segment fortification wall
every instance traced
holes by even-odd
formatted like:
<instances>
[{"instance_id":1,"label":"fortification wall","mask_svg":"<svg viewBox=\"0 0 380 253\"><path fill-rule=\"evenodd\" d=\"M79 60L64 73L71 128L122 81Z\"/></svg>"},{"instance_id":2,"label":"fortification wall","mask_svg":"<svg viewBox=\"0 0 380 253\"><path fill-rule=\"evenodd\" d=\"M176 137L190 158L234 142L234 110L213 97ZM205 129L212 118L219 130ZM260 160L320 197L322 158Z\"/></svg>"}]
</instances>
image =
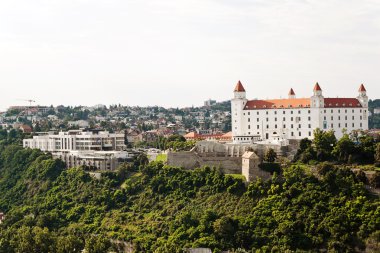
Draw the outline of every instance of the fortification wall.
<instances>
[{"instance_id":1,"label":"fortification wall","mask_svg":"<svg viewBox=\"0 0 380 253\"><path fill-rule=\"evenodd\" d=\"M196 153L192 151L187 152L181 151L183 152L169 152L167 160L168 165L182 167L186 169L193 169L205 166L216 167L220 168L223 173L228 174L241 174L241 157L228 157L206 156L200 156Z\"/></svg>"}]
</instances>

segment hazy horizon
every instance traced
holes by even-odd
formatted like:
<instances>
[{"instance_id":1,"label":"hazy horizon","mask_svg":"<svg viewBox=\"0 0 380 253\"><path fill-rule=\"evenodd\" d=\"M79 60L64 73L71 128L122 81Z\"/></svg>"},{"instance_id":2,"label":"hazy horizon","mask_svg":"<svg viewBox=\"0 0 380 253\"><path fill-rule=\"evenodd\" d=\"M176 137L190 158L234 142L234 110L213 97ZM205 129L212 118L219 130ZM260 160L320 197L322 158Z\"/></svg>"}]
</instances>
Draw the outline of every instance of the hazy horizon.
<instances>
[{"instance_id":1,"label":"hazy horizon","mask_svg":"<svg viewBox=\"0 0 380 253\"><path fill-rule=\"evenodd\" d=\"M370 99L379 98L380 90L380 2L376 0L353 1L333 0L327 1L305 0L284 1L246 0L192 0L184 1L164 0L160 1L114 0L39 0L34 1L16 0L0 2L0 112L12 105L29 105L22 99L34 99L38 105L74 105L119 104L126 105L180 107L200 106L209 98L219 101L230 100L235 83L240 79L246 89L248 99L286 97L291 86L298 97L311 97L314 84L318 81L326 97L356 97L360 83L364 83Z\"/></svg>"}]
</instances>

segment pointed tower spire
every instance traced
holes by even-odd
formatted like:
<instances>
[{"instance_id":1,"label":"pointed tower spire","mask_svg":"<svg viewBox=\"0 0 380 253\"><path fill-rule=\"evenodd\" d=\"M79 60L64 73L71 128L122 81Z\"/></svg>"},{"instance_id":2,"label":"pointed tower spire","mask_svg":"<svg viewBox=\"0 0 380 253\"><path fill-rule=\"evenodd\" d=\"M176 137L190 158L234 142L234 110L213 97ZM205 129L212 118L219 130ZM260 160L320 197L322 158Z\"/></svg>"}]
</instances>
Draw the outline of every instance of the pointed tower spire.
<instances>
[{"instance_id":1,"label":"pointed tower spire","mask_svg":"<svg viewBox=\"0 0 380 253\"><path fill-rule=\"evenodd\" d=\"M363 107L368 107L368 97L366 93L366 88L365 90L364 84L361 84L358 91L359 92L359 96L357 98L360 102Z\"/></svg>"},{"instance_id":2,"label":"pointed tower spire","mask_svg":"<svg viewBox=\"0 0 380 253\"><path fill-rule=\"evenodd\" d=\"M366 92L366 90L364 86L364 84L361 84L358 91L361 92Z\"/></svg>"},{"instance_id":3,"label":"pointed tower spire","mask_svg":"<svg viewBox=\"0 0 380 253\"><path fill-rule=\"evenodd\" d=\"M293 89L291 88L288 94L288 98L290 99L294 99L295 97L295 93Z\"/></svg>"},{"instance_id":4,"label":"pointed tower spire","mask_svg":"<svg viewBox=\"0 0 380 253\"><path fill-rule=\"evenodd\" d=\"M245 92L245 90L241 82L239 81L241 80L239 80L235 87L234 92Z\"/></svg>"},{"instance_id":5,"label":"pointed tower spire","mask_svg":"<svg viewBox=\"0 0 380 253\"><path fill-rule=\"evenodd\" d=\"M318 81L315 85L313 90L316 91L322 91L321 87L319 86Z\"/></svg>"}]
</instances>

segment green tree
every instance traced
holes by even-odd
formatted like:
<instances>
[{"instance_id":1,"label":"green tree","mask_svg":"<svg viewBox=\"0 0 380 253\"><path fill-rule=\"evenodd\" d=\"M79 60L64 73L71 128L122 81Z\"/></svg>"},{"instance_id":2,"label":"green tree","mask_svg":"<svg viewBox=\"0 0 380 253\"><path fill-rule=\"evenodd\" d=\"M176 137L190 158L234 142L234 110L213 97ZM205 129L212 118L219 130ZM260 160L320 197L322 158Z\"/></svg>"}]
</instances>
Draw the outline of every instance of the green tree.
<instances>
[{"instance_id":1,"label":"green tree","mask_svg":"<svg viewBox=\"0 0 380 253\"><path fill-rule=\"evenodd\" d=\"M326 160L331 159L331 153L337 141L333 130L328 131L326 132L318 128L314 130L314 138L313 143L315 147L317 154L317 158L320 160Z\"/></svg>"},{"instance_id":2,"label":"green tree","mask_svg":"<svg viewBox=\"0 0 380 253\"><path fill-rule=\"evenodd\" d=\"M375 160L376 163L379 167L380 165L380 143L377 143L376 147Z\"/></svg>"},{"instance_id":3,"label":"green tree","mask_svg":"<svg viewBox=\"0 0 380 253\"><path fill-rule=\"evenodd\" d=\"M355 150L355 145L353 141L350 138L348 134L344 134L342 138L337 141L336 145L335 145L333 150L332 153L339 161L343 162L347 162L350 155L354 154L356 149Z\"/></svg>"},{"instance_id":4,"label":"green tree","mask_svg":"<svg viewBox=\"0 0 380 253\"><path fill-rule=\"evenodd\" d=\"M276 162L275 161L277 157L277 153L273 150L275 149L270 148L268 149L267 149L264 156L264 160L270 163Z\"/></svg>"}]
</instances>

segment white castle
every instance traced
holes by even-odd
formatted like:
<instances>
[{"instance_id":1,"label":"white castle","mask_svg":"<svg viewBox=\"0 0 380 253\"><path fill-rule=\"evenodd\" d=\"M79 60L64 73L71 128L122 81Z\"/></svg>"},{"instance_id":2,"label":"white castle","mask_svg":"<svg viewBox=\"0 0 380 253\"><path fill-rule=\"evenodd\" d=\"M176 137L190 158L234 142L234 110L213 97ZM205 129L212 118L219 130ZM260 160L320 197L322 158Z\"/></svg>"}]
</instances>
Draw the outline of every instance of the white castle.
<instances>
[{"instance_id":1,"label":"white castle","mask_svg":"<svg viewBox=\"0 0 380 253\"><path fill-rule=\"evenodd\" d=\"M322 90L318 83L314 84L313 95L309 98L296 98L294 91L290 89L287 99L253 100L246 99L246 92L240 81L236 85L234 92L234 97L231 101L232 129L233 143L252 143L257 141L274 140L285 140L294 139L313 138L313 131L317 128L324 130L334 130L337 138L342 137L345 131L349 133L354 130L368 130L368 99L364 85L361 84L356 98L325 98L322 94Z\"/></svg>"}]
</instances>

